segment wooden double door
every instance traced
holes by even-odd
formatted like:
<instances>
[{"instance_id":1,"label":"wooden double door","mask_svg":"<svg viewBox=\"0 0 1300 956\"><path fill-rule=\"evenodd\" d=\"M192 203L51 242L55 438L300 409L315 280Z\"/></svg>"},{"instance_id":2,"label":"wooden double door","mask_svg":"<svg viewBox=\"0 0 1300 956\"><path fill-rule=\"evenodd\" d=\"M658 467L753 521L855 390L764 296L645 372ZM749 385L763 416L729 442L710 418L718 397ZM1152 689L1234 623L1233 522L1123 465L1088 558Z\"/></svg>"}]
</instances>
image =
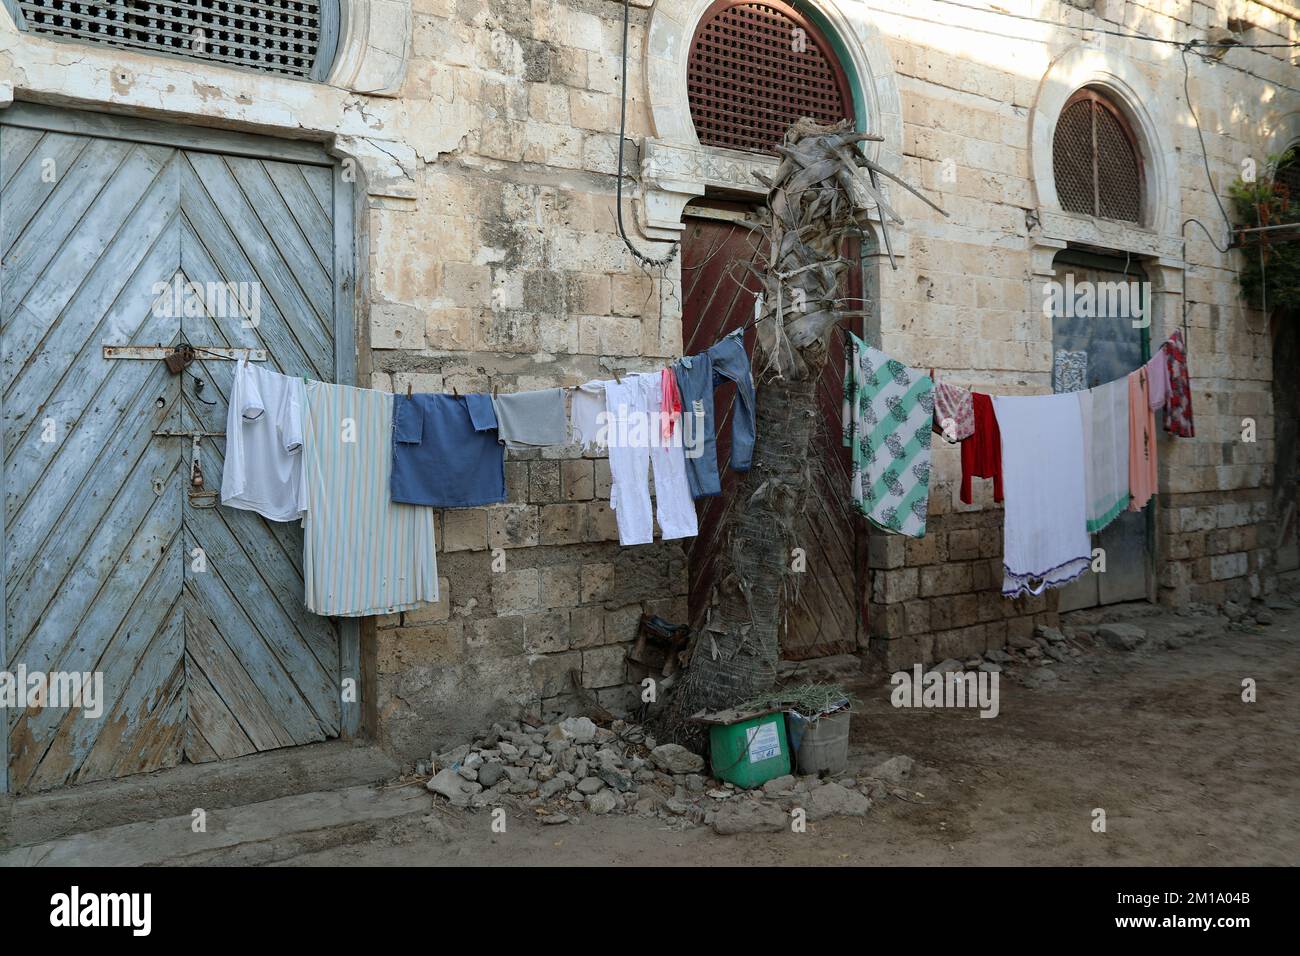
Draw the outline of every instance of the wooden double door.
<instances>
[{"instance_id":1,"label":"wooden double door","mask_svg":"<svg viewBox=\"0 0 1300 956\"><path fill-rule=\"evenodd\" d=\"M328 381L352 380L352 218L349 188L320 147L20 104L0 113L0 422L3 433L3 587L0 671L102 675L102 715L38 704L3 710L8 790L21 792L298 745L340 735L356 717L340 690L356 668L356 628L308 613L303 602L301 528L218 505L228 401L235 363L204 352L202 347L263 349L267 368ZM104 348L175 346L197 346L194 363L177 375L156 358L113 357Z\"/></svg>"},{"instance_id":2,"label":"wooden double door","mask_svg":"<svg viewBox=\"0 0 1300 956\"><path fill-rule=\"evenodd\" d=\"M830 354L818 386L819 424L812 462L813 489L796 526L796 545L801 549L805 570L796 576L798 590L782 628L781 649L783 659L801 660L854 651L866 631L866 530L849 505L850 458L841 441L844 329L858 329L857 319L846 319L843 328L832 332ZM745 267L763 268L760 237L744 224L753 212L743 207L719 203L717 207L686 218L682 254L683 314L683 345L686 356L700 353L728 333L752 321L759 282ZM723 518L734 502L740 478L726 467L730 457L732 412L737 387L727 381L715 391L717 446L722 495L698 500L699 535L688 543L690 615L694 630L703 625L717 577ZM845 278L845 298L857 302L862 295L862 271L854 267ZM755 356L755 332L751 327L743 338L757 379L760 362ZM857 243L847 254L857 257Z\"/></svg>"}]
</instances>

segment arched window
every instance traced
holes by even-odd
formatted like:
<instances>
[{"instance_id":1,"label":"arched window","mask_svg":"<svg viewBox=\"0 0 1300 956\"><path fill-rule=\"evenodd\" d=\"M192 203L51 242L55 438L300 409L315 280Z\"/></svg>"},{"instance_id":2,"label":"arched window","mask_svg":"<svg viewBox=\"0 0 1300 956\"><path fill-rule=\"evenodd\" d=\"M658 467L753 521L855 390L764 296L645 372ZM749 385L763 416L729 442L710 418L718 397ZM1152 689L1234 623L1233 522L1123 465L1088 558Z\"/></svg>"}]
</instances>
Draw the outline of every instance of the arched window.
<instances>
[{"instance_id":1,"label":"arched window","mask_svg":"<svg viewBox=\"0 0 1300 956\"><path fill-rule=\"evenodd\" d=\"M125 0L4 0L21 28L52 37L185 57L224 65L299 78L324 80L332 63L338 35L339 0Z\"/></svg>"},{"instance_id":2,"label":"arched window","mask_svg":"<svg viewBox=\"0 0 1300 956\"><path fill-rule=\"evenodd\" d=\"M1288 158L1277 166L1274 176L1274 187L1285 187L1288 202L1291 207L1300 207L1300 143L1291 145L1286 152Z\"/></svg>"},{"instance_id":3,"label":"arched window","mask_svg":"<svg viewBox=\"0 0 1300 956\"><path fill-rule=\"evenodd\" d=\"M1118 107L1102 93L1092 88L1084 88L1073 95L1066 103L1057 121L1053 141L1053 168L1057 195L1062 209L1099 218L1140 223L1143 217L1143 174L1141 153L1130 123Z\"/></svg>"},{"instance_id":4,"label":"arched window","mask_svg":"<svg viewBox=\"0 0 1300 956\"><path fill-rule=\"evenodd\" d=\"M702 145L769 153L795 121L806 116L826 125L854 115L852 90L830 42L808 17L781 0L754 2L719 0L703 14L692 41L687 68L689 108L697 136Z\"/></svg>"}]
</instances>

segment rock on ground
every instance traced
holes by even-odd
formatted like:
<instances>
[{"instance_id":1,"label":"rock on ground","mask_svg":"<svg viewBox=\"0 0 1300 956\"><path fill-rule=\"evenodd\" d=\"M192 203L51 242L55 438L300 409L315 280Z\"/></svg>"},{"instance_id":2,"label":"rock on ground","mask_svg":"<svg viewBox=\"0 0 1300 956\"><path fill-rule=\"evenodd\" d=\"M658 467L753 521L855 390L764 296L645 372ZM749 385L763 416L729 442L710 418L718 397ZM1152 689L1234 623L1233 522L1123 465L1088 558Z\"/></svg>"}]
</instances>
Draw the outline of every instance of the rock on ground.
<instances>
[{"instance_id":1,"label":"rock on ground","mask_svg":"<svg viewBox=\"0 0 1300 956\"><path fill-rule=\"evenodd\" d=\"M719 807L714 816L712 825L715 832L721 835L730 835L757 832L776 832L785 828L788 819L786 813L772 804L745 800L726 803Z\"/></svg>"},{"instance_id":2,"label":"rock on ground","mask_svg":"<svg viewBox=\"0 0 1300 956\"><path fill-rule=\"evenodd\" d=\"M680 745L668 743L657 746L651 753L651 759L655 766L666 773L681 774L696 773L704 769L704 758Z\"/></svg>"},{"instance_id":3,"label":"rock on ground","mask_svg":"<svg viewBox=\"0 0 1300 956\"><path fill-rule=\"evenodd\" d=\"M835 783L829 783L811 790L804 803L808 820L816 821L835 816L863 816L870 810L871 802L866 796Z\"/></svg>"},{"instance_id":4,"label":"rock on ground","mask_svg":"<svg viewBox=\"0 0 1300 956\"><path fill-rule=\"evenodd\" d=\"M454 805L464 807L469 805L474 794L482 789L481 784L467 781L459 775L457 771L448 768L440 771L427 782L426 787L430 792L444 796Z\"/></svg>"},{"instance_id":5,"label":"rock on ground","mask_svg":"<svg viewBox=\"0 0 1300 956\"><path fill-rule=\"evenodd\" d=\"M895 785L900 784L912 771L914 764L913 758L903 755L896 755L878 764L870 770L867 776Z\"/></svg>"},{"instance_id":6,"label":"rock on ground","mask_svg":"<svg viewBox=\"0 0 1300 956\"><path fill-rule=\"evenodd\" d=\"M616 809L618 802L614 792L606 789L597 792L589 798L586 805L591 812L597 814L607 814Z\"/></svg>"},{"instance_id":7,"label":"rock on ground","mask_svg":"<svg viewBox=\"0 0 1300 956\"><path fill-rule=\"evenodd\" d=\"M1098 636L1104 640L1109 646L1117 650L1130 651L1135 649L1145 641L1146 633L1144 629L1135 625L1122 623L1102 624L1097 630Z\"/></svg>"},{"instance_id":8,"label":"rock on ground","mask_svg":"<svg viewBox=\"0 0 1300 956\"><path fill-rule=\"evenodd\" d=\"M1058 676L1054 671L1046 667L1029 668L1021 673L1021 679L1025 686L1033 688L1048 685L1057 680Z\"/></svg>"}]
</instances>

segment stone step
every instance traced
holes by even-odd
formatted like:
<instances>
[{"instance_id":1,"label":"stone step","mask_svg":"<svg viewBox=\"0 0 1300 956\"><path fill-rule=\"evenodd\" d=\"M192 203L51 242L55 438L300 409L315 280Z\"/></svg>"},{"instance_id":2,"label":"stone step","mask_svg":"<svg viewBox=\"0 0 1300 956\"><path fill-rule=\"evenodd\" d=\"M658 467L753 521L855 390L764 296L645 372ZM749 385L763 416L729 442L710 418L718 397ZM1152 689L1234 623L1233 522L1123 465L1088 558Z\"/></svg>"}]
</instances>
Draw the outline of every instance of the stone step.
<instances>
[{"instance_id":1,"label":"stone step","mask_svg":"<svg viewBox=\"0 0 1300 956\"><path fill-rule=\"evenodd\" d=\"M373 839L384 826L430 813L432 799L422 786L414 784L383 789L375 786L359 786L287 796L263 802L206 811L205 830L194 832L194 815L188 814L96 830L0 852L0 866L123 866L257 864L276 862L304 853Z\"/></svg>"},{"instance_id":2,"label":"stone step","mask_svg":"<svg viewBox=\"0 0 1300 956\"><path fill-rule=\"evenodd\" d=\"M393 760L373 745L336 740L197 765L188 764L156 772L60 788L13 798L0 798L0 848L44 843L78 833L185 814L197 806L212 811L263 802L290 795L371 784L394 778L399 769Z\"/></svg>"}]
</instances>

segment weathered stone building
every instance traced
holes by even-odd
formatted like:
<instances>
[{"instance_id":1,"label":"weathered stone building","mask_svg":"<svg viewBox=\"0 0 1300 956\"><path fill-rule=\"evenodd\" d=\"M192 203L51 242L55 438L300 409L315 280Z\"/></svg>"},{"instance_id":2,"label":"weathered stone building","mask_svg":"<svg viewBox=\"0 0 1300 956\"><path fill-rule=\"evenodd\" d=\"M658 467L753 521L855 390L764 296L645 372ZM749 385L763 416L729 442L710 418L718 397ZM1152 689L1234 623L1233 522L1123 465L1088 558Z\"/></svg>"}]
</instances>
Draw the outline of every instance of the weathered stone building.
<instances>
[{"instance_id":1,"label":"weathered stone building","mask_svg":"<svg viewBox=\"0 0 1300 956\"><path fill-rule=\"evenodd\" d=\"M985 391L1051 392L1055 351L1089 347L1043 311L1044 284L1066 276L1140 278L1149 297L1149 333L1118 316L1099 321L1096 371L1111 379L1135 366L1174 329L1187 325L1197 438L1161 439L1159 499L1115 541L1106 583L1072 591L1072 606L1135 598L1174 604L1248 599L1274 588L1280 560L1294 566L1295 388L1274 388L1275 320L1242 304L1217 199L1245 167L1300 141L1300 81L1289 48L1229 49L1220 61L1176 45L1226 35L1241 44L1292 43L1300 11L1275 0L1021 1L995 10L937 0L881 5L851 0L736 5L705 0L634 0L628 42L624 219L635 243L654 257L686 244L666 269L641 270L617 234L615 198L625 8L612 0L307 0L287 5L293 26L273 18L230 40L207 2L167 5L131 21L95 18L56 0L5 0L0 25L0 135L9 183L43 133L182 149L204 183L207 156L226 156L251 210L264 214L252 249L266 256L306 238L321 263L322 321L333 329L334 377L389 391L515 391L657 368L692 347L692 333L717 310L749 308L733 290L725 304L692 285L702 249L764 198L754 174L775 162L766 152L714 145L804 94L787 90L756 110L717 75L745 74L746 62L723 64L695 40L703 22L725 31L736 6L767 10L751 42L770 45L781 23L795 24L824 67L813 100L884 139L866 148L948 210L946 219L895 187L887 193L907 223L890 231L894 271L878 234L863 243L864 337L902 361ZM66 732L9 724L10 748L66 750L55 767L33 757L9 775L12 791L202 759L363 730L406 758L458 737L504 706L557 704L575 677L610 707L632 702L625 655L642 612L684 621L693 615L689 555L677 541L620 549L609 503L609 464L571 448L507 457L508 504L439 515L440 605L340 627L332 680L361 676L360 698L314 736L252 734L228 752L192 729L161 758L119 729L154 712L138 700L121 710L118 738L60 743ZM970 506L957 500L958 452L939 445L929 533L917 542L871 534L849 606L866 608L856 644L895 665L977 653L1056 618L1061 594L1008 602L1000 596L1001 519L985 481ZM23 299L23 275L34 289L57 265L11 255L21 195L3 192L5 338L23 323L55 325L72 293ZM275 171L293 238L278 241L258 175L239 165L249 156L301 163L326 215L307 219ZM13 624L39 618L11 559L0 667L61 659ZM21 528L32 476L6 441L8 529ZM114 563L97 562L41 594L41 607L108 579ZM104 627L86 597L47 646ZM37 413L6 368L5 428ZM1077 106L1082 142L1058 142L1058 119ZM1092 175L1093 196L1061 195L1056 178ZM288 29L296 38L292 59L255 53ZM107 667L119 652L114 621L96 658ZM114 495L164 494L122 479ZM52 217L75 211L51 183ZM88 328L78 343L129 344ZM176 523L188 529L188 507L176 490ZM286 673L294 655L269 639ZM187 37L196 22L209 32L196 48ZM51 412L76 433L77 412ZM1098 122L1121 138L1097 145ZM124 666L118 693L126 696L134 665ZM1256 422L1256 440L1242 440L1244 419ZM1205 151L1184 92L1184 68Z\"/></svg>"}]
</instances>

